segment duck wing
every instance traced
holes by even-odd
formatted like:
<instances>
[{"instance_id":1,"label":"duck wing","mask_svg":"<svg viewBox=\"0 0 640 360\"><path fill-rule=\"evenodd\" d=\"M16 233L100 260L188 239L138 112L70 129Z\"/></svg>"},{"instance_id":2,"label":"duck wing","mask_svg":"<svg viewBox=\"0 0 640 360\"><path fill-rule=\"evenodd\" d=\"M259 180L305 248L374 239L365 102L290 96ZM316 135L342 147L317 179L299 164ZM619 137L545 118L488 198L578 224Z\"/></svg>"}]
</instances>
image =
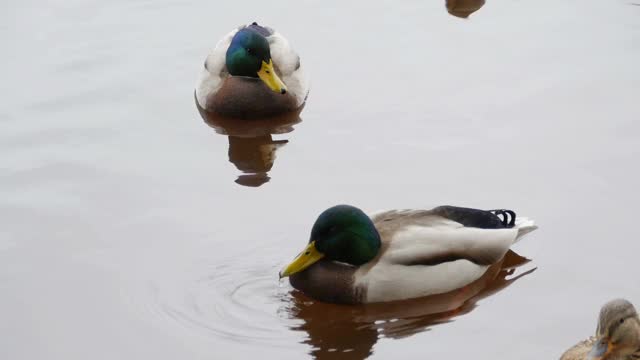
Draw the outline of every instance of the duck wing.
<instances>
[{"instance_id":1,"label":"duck wing","mask_svg":"<svg viewBox=\"0 0 640 360\"><path fill-rule=\"evenodd\" d=\"M393 264L410 266L417 265L435 265L464 259L478 265L491 265L501 260L513 244L523 235L535 229L535 224L527 219L508 219L506 214L504 220L489 211L448 206L444 206L429 210L394 210L375 215L372 219L386 245L380 259ZM513 220L513 225L508 224Z\"/></svg>"}]
</instances>

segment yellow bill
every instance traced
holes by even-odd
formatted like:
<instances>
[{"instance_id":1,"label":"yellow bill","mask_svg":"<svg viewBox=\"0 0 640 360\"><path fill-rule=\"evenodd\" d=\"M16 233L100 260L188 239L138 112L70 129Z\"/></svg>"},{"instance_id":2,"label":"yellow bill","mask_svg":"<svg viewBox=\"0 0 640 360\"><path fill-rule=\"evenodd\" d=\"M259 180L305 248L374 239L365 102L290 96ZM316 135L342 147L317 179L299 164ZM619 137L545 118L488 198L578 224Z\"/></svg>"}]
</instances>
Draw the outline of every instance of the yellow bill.
<instances>
[{"instance_id":1,"label":"yellow bill","mask_svg":"<svg viewBox=\"0 0 640 360\"><path fill-rule=\"evenodd\" d=\"M324 254L318 251L315 246L315 241L311 241L303 251L288 265L280 272L280 278L289 276L304 270L324 257Z\"/></svg>"},{"instance_id":2,"label":"yellow bill","mask_svg":"<svg viewBox=\"0 0 640 360\"><path fill-rule=\"evenodd\" d=\"M260 70L258 72L259 77L272 91L284 94L287 92L287 87L277 75L274 70L272 60L269 60L269 62L262 61L262 65Z\"/></svg>"}]
</instances>

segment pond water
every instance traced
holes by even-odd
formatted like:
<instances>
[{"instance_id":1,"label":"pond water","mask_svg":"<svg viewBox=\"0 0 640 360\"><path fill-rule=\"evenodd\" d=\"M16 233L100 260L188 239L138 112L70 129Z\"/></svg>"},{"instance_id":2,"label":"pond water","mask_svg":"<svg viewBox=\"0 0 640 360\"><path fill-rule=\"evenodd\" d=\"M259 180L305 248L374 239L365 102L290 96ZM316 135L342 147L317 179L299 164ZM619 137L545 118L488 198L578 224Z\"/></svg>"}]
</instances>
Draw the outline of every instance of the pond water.
<instances>
[{"instance_id":1,"label":"pond water","mask_svg":"<svg viewBox=\"0 0 640 360\"><path fill-rule=\"evenodd\" d=\"M0 359L244 359L252 357L298 359L314 356L321 359L404 358L553 359L578 340L594 333L599 307L610 298L625 297L639 305L637 220L640 142L638 91L640 87L640 7L627 0L505 1L282 1L278 2L152 1L22 1L5 2L0 31L4 52L1 63L0 151ZM487 280L455 297L364 307L347 307L314 302L278 280L277 272L306 242L312 224L321 210L338 203L354 204L365 210L430 207L446 204L483 208L509 208L536 220L541 228L520 242ZM207 51L234 26L251 21L271 25L287 36L302 58L313 87L307 105L299 115L267 128L240 129L202 119L192 93Z\"/></svg>"}]
</instances>

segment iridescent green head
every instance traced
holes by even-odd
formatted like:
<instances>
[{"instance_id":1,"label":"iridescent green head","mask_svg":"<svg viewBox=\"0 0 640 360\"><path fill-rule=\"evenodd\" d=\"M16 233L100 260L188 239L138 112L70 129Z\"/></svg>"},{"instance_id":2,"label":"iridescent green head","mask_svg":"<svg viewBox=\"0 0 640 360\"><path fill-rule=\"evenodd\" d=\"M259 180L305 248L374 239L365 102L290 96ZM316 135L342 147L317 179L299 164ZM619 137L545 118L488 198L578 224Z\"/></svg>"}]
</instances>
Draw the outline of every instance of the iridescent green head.
<instances>
[{"instance_id":1,"label":"iridescent green head","mask_svg":"<svg viewBox=\"0 0 640 360\"><path fill-rule=\"evenodd\" d=\"M381 244L380 236L371 219L361 210L355 207L347 205L340 205L329 208L320 214L313 227L308 245L280 274L281 277L288 276L301 271L323 258L350 264L356 266L364 264L372 260L378 254Z\"/></svg>"},{"instance_id":2,"label":"iridescent green head","mask_svg":"<svg viewBox=\"0 0 640 360\"><path fill-rule=\"evenodd\" d=\"M270 89L276 92L284 94L287 90L286 86L277 75L274 69L269 42L267 38L271 34L270 30L253 23L253 24L242 28L238 30L232 39L226 53L226 66L230 75L256 78L260 78Z\"/></svg>"}]
</instances>

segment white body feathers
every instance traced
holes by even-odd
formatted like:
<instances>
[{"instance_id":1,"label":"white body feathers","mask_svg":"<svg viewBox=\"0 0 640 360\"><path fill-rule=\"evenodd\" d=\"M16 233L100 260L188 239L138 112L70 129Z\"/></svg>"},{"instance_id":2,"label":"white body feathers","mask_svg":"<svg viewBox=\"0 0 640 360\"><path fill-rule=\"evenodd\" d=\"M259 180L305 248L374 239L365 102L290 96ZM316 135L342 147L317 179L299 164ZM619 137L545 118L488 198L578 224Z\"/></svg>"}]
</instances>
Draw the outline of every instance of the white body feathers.
<instances>
[{"instance_id":1,"label":"white body feathers","mask_svg":"<svg viewBox=\"0 0 640 360\"><path fill-rule=\"evenodd\" d=\"M484 229L464 226L459 223L437 215L422 216L418 224L408 224L402 228L392 232L391 237L383 240L388 246L373 266L363 266L357 270L354 277L356 286L366 289L365 302L379 302L406 299L444 293L459 289L477 280L485 274L489 266L501 260L512 245L527 233L536 229L534 222L525 218L518 218L514 227L505 229ZM452 254L456 255L457 260L438 263L438 259L442 259Z\"/></svg>"}]
</instances>

